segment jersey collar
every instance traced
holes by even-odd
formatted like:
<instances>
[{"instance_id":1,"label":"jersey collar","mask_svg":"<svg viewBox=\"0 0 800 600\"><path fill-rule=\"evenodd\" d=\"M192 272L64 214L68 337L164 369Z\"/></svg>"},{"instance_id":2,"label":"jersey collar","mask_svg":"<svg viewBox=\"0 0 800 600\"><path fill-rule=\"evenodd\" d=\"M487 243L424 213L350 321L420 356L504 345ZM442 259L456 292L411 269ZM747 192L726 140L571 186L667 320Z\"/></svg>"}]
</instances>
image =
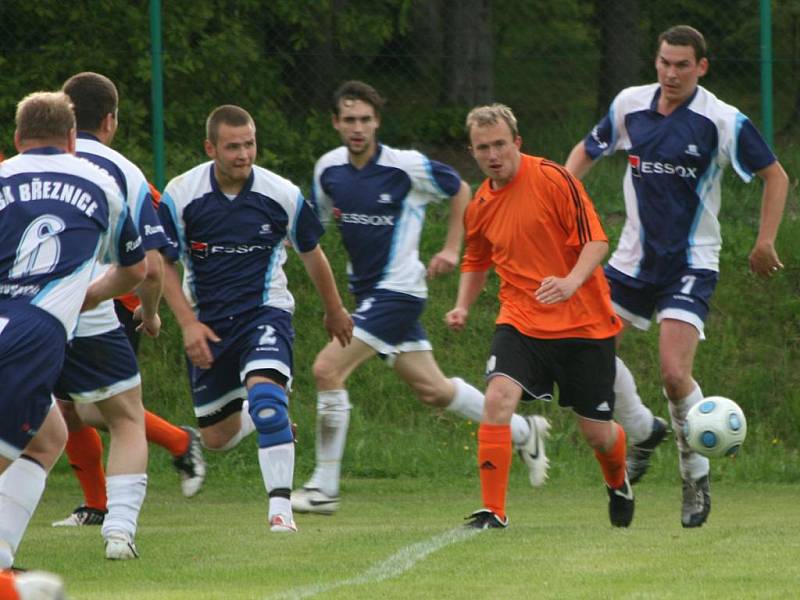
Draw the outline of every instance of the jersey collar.
<instances>
[{"instance_id":1,"label":"jersey collar","mask_svg":"<svg viewBox=\"0 0 800 600\"><path fill-rule=\"evenodd\" d=\"M98 142L100 142L99 138L92 134L88 132L84 131L79 131L77 134L77 138L82 139L90 140Z\"/></svg>"},{"instance_id":2,"label":"jersey collar","mask_svg":"<svg viewBox=\"0 0 800 600\"><path fill-rule=\"evenodd\" d=\"M213 190L222 197L231 202L233 201L228 199L227 195L219 188L215 175L214 168L215 166L213 161L211 161L209 172L210 182ZM248 193L250 190L254 181L255 165L254 165L247 180L244 184L234 200Z\"/></svg>"},{"instance_id":3,"label":"jersey collar","mask_svg":"<svg viewBox=\"0 0 800 600\"><path fill-rule=\"evenodd\" d=\"M66 154L68 153L59 148L51 146L44 146L30 149L23 152L22 154L31 155L47 155Z\"/></svg>"},{"instance_id":4,"label":"jersey collar","mask_svg":"<svg viewBox=\"0 0 800 600\"><path fill-rule=\"evenodd\" d=\"M520 151L520 162L516 173L508 183L499 188L493 188L491 184L491 180L487 178L489 193L492 194L500 194L512 188L518 181L524 177L524 173L528 167L527 163L531 157Z\"/></svg>"},{"instance_id":5,"label":"jersey collar","mask_svg":"<svg viewBox=\"0 0 800 600\"><path fill-rule=\"evenodd\" d=\"M349 159L349 154L348 157L348 163L350 167L356 171L360 172L376 164L380 157L382 153L383 145L377 142L376 143L376 149L374 154L364 166L360 168L355 167Z\"/></svg>"},{"instance_id":6,"label":"jersey collar","mask_svg":"<svg viewBox=\"0 0 800 600\"><path fill-rule=\"evenodd\" d=\"M661 88L659 84L656 89L650 104L650 110L659 114L657 109L658 107L658 101L660 97L661 93ZM670 114L673 114L678 111L688 106L694 99L699 91L700 87L699 84L690 96Z\"/></svg>"}]
</instances>

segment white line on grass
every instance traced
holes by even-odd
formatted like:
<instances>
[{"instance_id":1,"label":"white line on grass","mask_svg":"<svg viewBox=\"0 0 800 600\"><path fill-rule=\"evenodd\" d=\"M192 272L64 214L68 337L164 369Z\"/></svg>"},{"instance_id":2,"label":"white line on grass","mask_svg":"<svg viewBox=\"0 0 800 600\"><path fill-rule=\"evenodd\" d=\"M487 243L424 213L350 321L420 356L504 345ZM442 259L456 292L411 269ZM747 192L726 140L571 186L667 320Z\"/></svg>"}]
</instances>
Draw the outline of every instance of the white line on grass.
<instances>
[{"instance_id":1,"label":"white line on grass","mask_svg":"<svg viewBox=\"0 0 800 600\"><path fill-rule=\"evenodd\" d=\"M403 548L385 560L375 565L362 574L348 579L313 585L298 587L269 598L273 600L296 600L312 597L342 587L367 584L380 582L400 575L409 570L418 562L424 559L432 553L448 545L462 541L480 532L481 530L458 527L428 539Z\"/></svg>"}]
</instances>

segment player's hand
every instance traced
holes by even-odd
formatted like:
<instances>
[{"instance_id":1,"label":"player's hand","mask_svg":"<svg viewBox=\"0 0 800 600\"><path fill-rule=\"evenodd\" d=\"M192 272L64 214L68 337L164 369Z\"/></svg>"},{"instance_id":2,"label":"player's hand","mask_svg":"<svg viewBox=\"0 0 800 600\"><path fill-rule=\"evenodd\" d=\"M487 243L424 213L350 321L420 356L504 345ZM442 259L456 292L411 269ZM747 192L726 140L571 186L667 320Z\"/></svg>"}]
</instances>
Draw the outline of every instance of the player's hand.
<instances>
[{"instance_id":1,"label":"player's hand","mask_svg":"<svg viewBox=\"0 0 800 600\"><path fill-rule=\"evenodd\" d=\"M468 311L465 309L456 307L451 310L445 315L444 320L447 326L454 331L460 331L464 329L466 325L468 315Z\"/></svg>"},{"instance_id":2,"label":"player's hand","mask_svg":"<svg viewBox=\"0 0 800 600\"><path fill-rule=\"evenodd\" d=\"M354 324L350 315L343 306L331 313L325 313L324 324L330 340L336 338L342 347L346 346L351 342L352 338Z\"/></svg>"},{"instance_id":3,"label":"player's hand","mask_svg":"<svg viewBox=\"0 0 800 600\"><path fill-rule=\"evenodd\" d=\"M561 278L553 276L549 276L542 280L540 287L535 291L535 296L538 301L544 304L553 304L565 301L574 294L578 287L569 277Z\"/></svg>"},{"instance_id":4,"label":"player's hand","mask_svg":"<svg viewBox=\"0 0 800 600\"><path fill-rule=\"evenodd\" d=\"M197 320L183 328L184 347L187 355L192 363L198 368L207 369L211 367L213 363L213 356L208 344L209 340L213 342L220 342L221 340L214 332L211 328Z\"/></svg>"},{"instance_id":5,"label":"player's hand","mask_svg":"<svg viewBox=\"0 0 800 600\"><path fill-rule=\"evenodd\" d=\"M769 277L776 274L784 267L779 258L773 244L769 243L757 243L751 252L749 258L749 265L751 272L761 277Z\"/></svg>"},{"instance_id":6,"label":"player's hand","mask_svg":"<svg viewBox=\"0 0 800 600\"><path fill-rule=\"evenodd\" d=\"M448 250L442 250L431 258L427 270L427 274L428 278L433 278L440 275L452 272L458 263L459 256L457 252Z\"/></svg>"},{"instance_id":7,"label":"player's hand","mask_svg":"<svg viewBox=\"0 0 800 600\"><path fill-rule=\"evenodd\" d=\"M155 338L159 336L161 325L161 320L159 314L155 313L151 318L143 318L142 306L140 305L136 307L133 313L133 321L141 323L136 327L136 331L153 338Z\"/></svg>"}]
</instances>

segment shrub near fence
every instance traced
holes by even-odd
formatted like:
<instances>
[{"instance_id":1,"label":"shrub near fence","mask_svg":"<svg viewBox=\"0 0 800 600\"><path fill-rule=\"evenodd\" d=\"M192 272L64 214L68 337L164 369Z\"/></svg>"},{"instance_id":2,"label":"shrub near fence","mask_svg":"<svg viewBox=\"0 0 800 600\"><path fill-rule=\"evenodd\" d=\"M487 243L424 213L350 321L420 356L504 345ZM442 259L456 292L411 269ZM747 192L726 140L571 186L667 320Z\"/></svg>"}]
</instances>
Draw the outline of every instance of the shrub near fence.
<instances>
[{"instance_id":1,"label":"shrub near fence","mask_svg":"<svg viewBox=\"0 0 800 600\"><path fill-rule=\"evenodd\" d=\"M185 169L202 156L203 121L212 106L233 101L252 111L259 126L260 161L297 180L308 182L312 161L337 141L328 125L330 92L344 79L362 78L376 85L389 99L382 137L395 146L420 146L439 159L463 165L471 180L478 176L464 157L463 117L473 104L498 100L517 110L530 148L562 160L573 142L592 125L621 86L651 81L656 34L674 23L689 22L705 32L710 47L712 68L704 83L760 123L758 5L751 0L700 2L677 0L666 5L628 0L566 0L555 3L538 0L429 0L382 0L374 2L299 0L162 2L164 94L168 176ZM4 83L0 96L0 146L11 153L14 103L31 90L56 87L77 70L97 70L117 81L122 95L121 126L116 145L150 172L150 47L148 10L151 2L113 0L82 2L6 0L0 4L0 66ZM773 5L776 129L782 142L793 143L800 102L800 4L776 1Z\"/></svg>"}]
</instances>

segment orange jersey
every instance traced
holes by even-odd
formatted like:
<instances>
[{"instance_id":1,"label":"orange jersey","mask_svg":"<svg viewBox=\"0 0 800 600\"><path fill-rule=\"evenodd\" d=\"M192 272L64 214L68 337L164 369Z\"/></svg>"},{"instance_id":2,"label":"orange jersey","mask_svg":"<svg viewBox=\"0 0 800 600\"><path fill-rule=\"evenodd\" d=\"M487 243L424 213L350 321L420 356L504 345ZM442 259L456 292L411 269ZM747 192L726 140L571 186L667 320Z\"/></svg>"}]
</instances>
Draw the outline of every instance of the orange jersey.
<instances>
[{"instance_id":1,"label":"orange jersey","mask_svg":"<svg viewBox=\"0 0 800 600\"><path fill-rule=\"evenodd\" d=\"M465 212L466 247L461 269L465 272L483 272L494 266L501 281L499 296L501 307L496 323L511 325L527 336L546 339L575 338L603 339L617 335L622 325L612 308L609 287L601 267L597 268L568 301L545 305L535 299L535 292L547 276L566 277L572 270L584 245L590 241L608 241L592 203L580 182L569 174L564 167L546 159L522 154L519 170L511 182L497 190L493 190L488 179L481 185Z\"/></svg>"},{"instance_id":2,"label":"orange jersey","mask_svg":"<svg viewBox=\"0 0 800 600\"><path fill-rule=\"evenodd\" d=\"M117 298L131 313L140 305L140 301L138 297L133 291ZM152 203L157 212L160 201L161 194L152 183L148 183L150 193L152 197Z\"/></svg>"}]
</instances>

